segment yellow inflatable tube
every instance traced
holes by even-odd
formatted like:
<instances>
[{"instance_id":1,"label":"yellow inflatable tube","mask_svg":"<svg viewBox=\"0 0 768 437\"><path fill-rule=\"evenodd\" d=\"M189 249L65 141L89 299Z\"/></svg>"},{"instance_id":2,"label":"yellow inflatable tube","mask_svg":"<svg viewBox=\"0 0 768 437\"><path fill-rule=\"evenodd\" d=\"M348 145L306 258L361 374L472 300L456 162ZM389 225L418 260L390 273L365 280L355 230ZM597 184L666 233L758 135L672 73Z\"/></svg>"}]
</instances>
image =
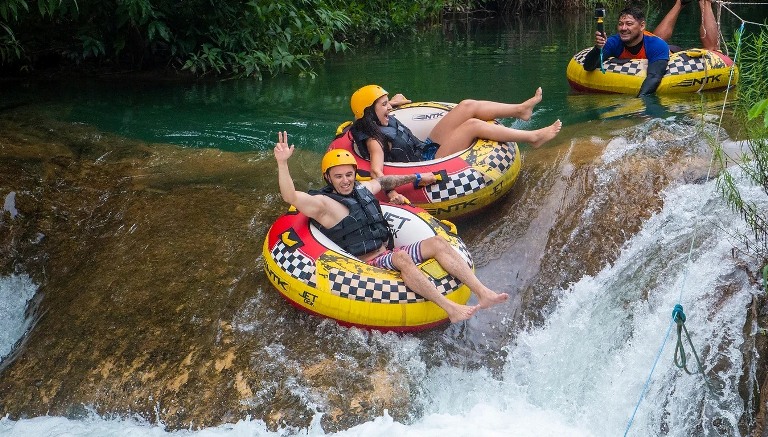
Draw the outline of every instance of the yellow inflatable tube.
<instances>
[{"instance_id":1,"label":"yellow inflatable tube","mask_svg":"<svg viewBox=\"0 0 768 437\"><path fill-rule=\"evenodd\" d=\"M730 58L721 52L701 49L691 49L671 54L666 73L657 89L655 94L692 93L708 90L724 89L738 83L738 69ZM568 64L566 73L569 83L575 91L590 92L637 94L646 76L647 59L633 59L629 60L613 58L603 60L604 72L599 69L592 71L583 70L584 59L591 48L586 48L575 55Z\"/></svg>"},{"instance_id":2,"label":"yellow inflatable tube","mask_svg":"<svg viewBox=\"0 0 768 437\"><path fill-rule=\"evenodd\" d=\"M435 304L422 298L405 286L398 272L373 267L342 250L310 224L309 219L292 207L286 214L277 219L268 232L263 248L264 266L267 277L280 294L294 306L310 313L335 319L342 325L387 331L407 332L426 329L447 322L447 314ZM382 210L389 223L395 237L395 246L402 246L436 235L444 237L473 269L471 256L450 222L438 220L423 210L412 206L382 204ZM418 266L429 276L439 291L452 301L463 304L469 300L470 292L467 286L446 273L435 260L431 258Z\"/></svg>"},{"instance_id":3,"label":"yellow inflatable tube","mask_svg":"<svg viewBox=\"0 0 768 437\"><path fill-rule=\"evenodd\" d=\"M432 172L439 177L438 182L424 187L402 186L397 190L416 205L438 218L453 219L476 213L500 199L509 192L520 173L522 159L517 143L503 143L486 139L476 139L468 148L445 157L427 161L403 163L384 162L384 174L394 175ZM425 140L434 127L455 105L441 102L418 102L400 106L391 112L399 121L408 127L417 138ZM328 148L348 150L357 160L358 179L365 180L371 177L371 162L362 157L354 143L349 128L352 122L345 122L338 127L335 138ZM383 201L387 200L382 191L378 198ZM500 123L492 119L489 123Z\"/></svg>"}]
</instances>

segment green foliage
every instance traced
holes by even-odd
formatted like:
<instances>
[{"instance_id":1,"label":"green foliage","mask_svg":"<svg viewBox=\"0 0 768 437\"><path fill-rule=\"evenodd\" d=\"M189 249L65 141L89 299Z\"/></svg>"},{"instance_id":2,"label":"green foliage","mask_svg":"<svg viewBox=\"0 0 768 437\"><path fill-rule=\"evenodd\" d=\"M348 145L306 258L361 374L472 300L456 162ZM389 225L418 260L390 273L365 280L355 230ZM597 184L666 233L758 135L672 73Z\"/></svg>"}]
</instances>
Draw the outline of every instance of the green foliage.
<instances>
[{"instance_id":1,"label":"green foliage","mask_svg":"<svg viewBox=\"0 0 768 437\"><path fill-rule=\"evenodd\" d=\"M311 74L311 62L322 58L323 53L331 51L345 51L348 44L341 38L350 23L349 18L341 11L330 9L324 0L305 0L297 2L277 2L261 0L252 0L237 8L235 3L219 7L206 17L206 22L194 27L209 30L188 35L184 38L177 38L174 43L180 51L189 46L199 45L198 50L193 50L182 66L195 74L205 74L213 70L218 74L228 73L238 76L262 76L262 70L274 74L292 69Z\"/></svg>"},{"instance_id":2,"label":"green foliage","mask_svg":"<svg viewBox=\"0 0 768 437\"><path fill-rule=\"evenodd\" d=\"M756 118L762 113L764 117L764 127L768 127L768 99L764 99L759 101L752 106L748 112L748 119L752 120Z\"/></svg>"},{"instance_id":3,"label":"green foliage","mask_svg":"<svg viewBox=\"0 0 768 437\"><path fill-rule=\"evenodd\" d=\"M719 146L716 152L722 165L727 167L732 161L738 164L750 180L768 195L768 110L768 98L768 83L764 80L768 73L768 32L762 27L759 33L743 36L737 33L734 45L739 48L739 56L736 60L739 66L740 80L738 92L739 96L736 107L737 114L743 121L746 132L749 139L746 143L746 150L736 158L729 157ZM718 179L718 184L724 197L733 208L740 213L752 229L756 245L752 247L755 254L763 265L768 263L768 211L758 209L755 203L744 200L730 173L722 172ZM760 114L764 114L762 122L756 122Z\"/></svg>"},{"instance_id":4,"label":"green foliage","mask_svg":"<svg viewBox=\"0 0 768 437\"><path fill-rule=\"evenodd\" d=\"M446 1L423 0L399 1L355 0L343 0L344 7L351 21L350 34L362 36L371 37L376 40L392 38L405 33L414 33L417 29L417 25L440 17ZM471 0L459 0L453 3L471 2Z\"/></svg>"},{"instance_id":5,"label":"green foliage","mask_svg":"<svg viewBox=\"0 0 768 437\"><path fill-rule=\"evenodd\" d=\"M0 0L0 64L5 70L53 64L91 65L97 68L126 69L169 68L186 70L198 75L214 74L223 76L260 77L264 74L272 75L291 70L312 75L312 65L329 53L346 51L350 48L349 35L359 39L368 35L391 36L415 28L415 24L439 17L443 2L431 0L393 0L385 2L369 0L184 0L39 0L33 4L25 0Z\"/></svg>"},{"instance_id":6,"label":"green foliage","mask_svg":"<svg viewBox=\"0 0 768 437\"><path fill-rule=\"evenodd\" d=\"M18 59L21 57L22 50L21 46L10 28L4 23L0 22L0 32L4 32L6 33L0 36L0 62L4 63L10 61Z\"/></svg>"},{"instance_id":7,"label":"green foliage","mask_svg":"<svg viewBox=\"0 0 768 437\"><path fill-rule=\"evenodd\" d=\"M8 23L17 21L19 13L29 12L29 8L25 0L4 0L0 2L0 63L7 63L21 58L23 49L16 37L13 31Z\"/></svg>"},{"instance_id":8,"label":"green foliage","mask_svg":"<svg viewBox=\"0 0 768 437\"><path fill-rule=\"evenodd\" d=\"M597 3L601 3L605 8L617 10L621 9L625 7L626 1L622 0L499 0L489 1L478 1L490 8L509 13L515 13L527 11L552 11L553 13L565 10L591 10L595 8Z\"/></svg>"},{"instance_id":9,"label":"green foliage","mask_svg":"<svg viewBox=\"0 0 768 437\"><path fill-rule=\"evenodd\" d=\"M762 272L763 280L763 287L765 290L767 294L768 292L768 264L766 264L763 268Z\"/></svg>"},{"instance_id":10,"label":"green foliage","mask_svg":"<svg viewBox=\"0 0 768 437\"><path fill-rule=\"evenodd\" d=\"M73 65L99 69L134 70L168 68L188 71L196 75L214 75L230 77L260 77L289 71L313 75L312 66L330 53L348 51L353 42L388 40L416 32L420 26L434 24L445 11L469 12L486 8L504 12L527 10L581 9L594 7L594 0L387 0L183 0L0 0L0 72ZM606 7L615 4L616 0L605 0Z\"/></svg>"},{"instance_id":11,"label":"green foliage","mask_svg":"<svg viewBox=\"0 0 768 437\"><path fill-rule=\"evenodd\" d=\"M744 112L748 112L753 105L765 98L768 93L768 84L764 79L768 73L768 66L765 61L768 60L768 33L762 27L760 32L747 35L742 38L737 34L735 42L730 45L735 46L741 42L741 54L738 60L740 71L740 80L738 108Z\"/></svg>"},{"instance_id":12,"label":"green foliage","mask_svg":"<svg viewBox=\"0 0 768 437\"><path fill-rule=\"evenodd\" d=\"M6 22L17 19L20 10L23 10L24 12L28 12L29 8L25 0L7 0L0 3L0 19Z\"/></svg>"}]
</instances>

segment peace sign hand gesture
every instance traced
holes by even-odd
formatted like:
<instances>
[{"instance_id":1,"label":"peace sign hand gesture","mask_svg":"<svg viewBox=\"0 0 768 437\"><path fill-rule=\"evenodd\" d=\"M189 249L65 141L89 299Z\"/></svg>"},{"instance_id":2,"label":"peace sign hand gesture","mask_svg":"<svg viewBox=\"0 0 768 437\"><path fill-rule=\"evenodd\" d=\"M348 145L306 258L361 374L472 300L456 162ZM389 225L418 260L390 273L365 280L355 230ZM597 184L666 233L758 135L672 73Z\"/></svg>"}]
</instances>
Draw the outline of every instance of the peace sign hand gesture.
<instances>
[{"instance_id":1,"label":"peace sign hand gesture","mask_svg":"<svg viewBox=\"0 0 768 437\"><path fill-rule=\"evenodd\" d=\"M278 140L276 144L274 150L274 154L275 158L278 162L287 162L292 155L294 150L295 145L288 145L288 139L287 130L282 132L278 132Z\"/></svg>"}]
</instances>

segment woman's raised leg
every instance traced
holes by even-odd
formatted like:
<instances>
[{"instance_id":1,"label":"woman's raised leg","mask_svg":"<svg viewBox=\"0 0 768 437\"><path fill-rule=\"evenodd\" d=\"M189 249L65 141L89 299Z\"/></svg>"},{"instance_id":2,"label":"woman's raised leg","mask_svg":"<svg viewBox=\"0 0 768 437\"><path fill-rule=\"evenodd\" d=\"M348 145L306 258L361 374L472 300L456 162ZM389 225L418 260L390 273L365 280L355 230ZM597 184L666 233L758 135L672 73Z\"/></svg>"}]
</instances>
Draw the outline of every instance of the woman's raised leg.
<instances>
[{"instance_id":1,"label":"woman's raised leg","mask_svg":"<svg viewBox=\"0 0 768 437\"><path fill-rule=\"evenodd\" d=\"M528 121L533 113L533 109L542 99L542 90L539 86L533 97L521 103L505 103L483 100L463 100L443 117L433 129L430 135L444 136L460 126L469 119L490 120L501 118L508 118L513 117Z\"/></svg>"},{"instance_id":2,"label":"woman's raised leg","mask_svg":"<svg viewBox=\"0 0 768 437\"><path fill-rule=\"evenodd\" d=\"M465 149L470 146L477 137L502 142L525 142L534 147L538 147L555 137L561 129L562 125L561 121L557 120L549 126L535 130L523 130L510 128L499 124L491 123L477 119L470 119L450 132L441 131L437 134L431 133L429 137L440 145L435 157L439 158Z\"/></svg>"},{"instance_id":3,"label":"woman's raised leg","mask_svg":"<svg viewBox=\"0 0 768 437\"><path fill-rule=\"evenodd\" d=\"M532 116L534 107L542 100L542 90L539 86L533 97L521 103L513 104L481 100L463 100L443 117L435 126L429 134L429 138L440 145L436 155L437 159L468 148L477 137L502 142L516 141L529 143L536 147L553 138L560 130L562 124L559 120L547 127L531 131L513 129L505 126L486 122L490 120L513 117L528 121Z\"/></svg>"}]
</instances>

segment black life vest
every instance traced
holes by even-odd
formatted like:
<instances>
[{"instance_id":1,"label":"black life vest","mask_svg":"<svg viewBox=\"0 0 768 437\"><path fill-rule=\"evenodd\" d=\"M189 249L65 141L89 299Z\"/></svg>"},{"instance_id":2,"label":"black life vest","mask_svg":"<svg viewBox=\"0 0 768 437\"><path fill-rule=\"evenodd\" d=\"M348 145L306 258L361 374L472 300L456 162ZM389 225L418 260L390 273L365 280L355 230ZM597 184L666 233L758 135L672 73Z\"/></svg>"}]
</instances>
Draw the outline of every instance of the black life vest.
<instances>
[{"instance_id":1,"label":"black life vest","mask_svg":"<svg viewBox=\"0 0 768 437\"><path fill-rule=\"evenodd\" d=\"M386 243L390 250L393 246L393 238L378 201L372 193L364 186L356 182L353 192L348 196L343 196L335 192L332 186L328 185L322 189L310 191L310 195L325 195L345 205L349 210L349 214L331 228L326 228L314 220L311 221L320 231L340 247L353 255L358 256L374 251Z\"/></svg>"},{"instance_id":2,"label":"black life vest","mask_svg":"<svg viewBox=\"0 0 768 437\"><path fill-rule=\"evenodd\" d=\"M384 145L384 160L387 162L418 162L422 161L424 143L413 134L408 127L399 122L394 116L390 115L387 126L379 126L379 128L387 139L390 147ZM368 150L367 143L368 136L359 132L357 129L352 129L352 135L357 147L359 153L365 160L370 160L370 154Z\"/></svg>"}]
</instances>

